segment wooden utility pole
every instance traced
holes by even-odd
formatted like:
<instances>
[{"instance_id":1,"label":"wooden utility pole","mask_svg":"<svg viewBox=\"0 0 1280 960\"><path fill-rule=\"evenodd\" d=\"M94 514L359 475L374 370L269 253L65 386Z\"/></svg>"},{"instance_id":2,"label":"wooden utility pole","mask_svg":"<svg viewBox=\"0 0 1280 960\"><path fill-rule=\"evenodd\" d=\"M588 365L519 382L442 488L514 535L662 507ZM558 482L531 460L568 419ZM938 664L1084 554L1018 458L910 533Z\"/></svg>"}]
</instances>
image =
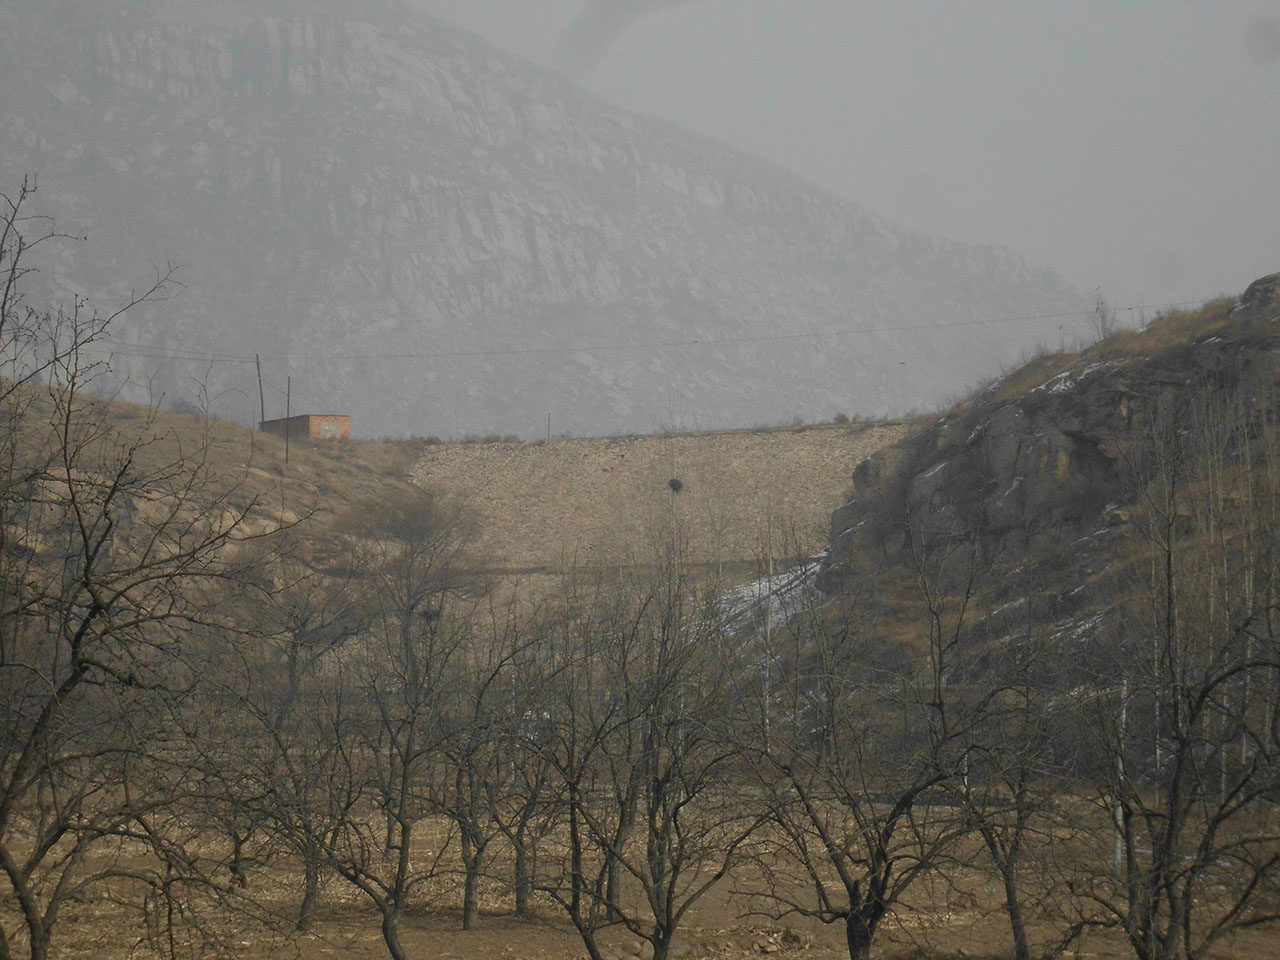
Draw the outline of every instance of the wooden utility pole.
<instances>
[{"instance_id":1,"label":"wooden utility pole","mask_svg":"<svg viewBox=\"0 0 1280 960\"><path fill-rule=\"evenodd\" d=\"M255 353L255 359L260 397L260 423L266 422L265 411L265 401L263 387L263 381L261 371L260 356Z\"/></svg>"},{"instance_id":2,"label":"wooden utility pole","mask_svg":"<svg viewBox=\"0 0 1280 960\"><path fill-rule=\"evenodd\" d=\"M774 561L772 554L772 506L769 507L767 518L767 579L766 584L764 676L762 690L764 750L768 753L770 745L770 699L772 648L772 617Z\"/></svg>"},{"instance_id":3,"label":"wooden utility pole","mask_svg":"<svg viewBox=\"0 0 1280 960\"><path fill-rule=\"evenodd\" d=\"M286 419L285 436L286 444L285 459L286 467L289 461L289 457L291 426L291 377L287 377L286 382Z\"/></svg>"}]
</instances>

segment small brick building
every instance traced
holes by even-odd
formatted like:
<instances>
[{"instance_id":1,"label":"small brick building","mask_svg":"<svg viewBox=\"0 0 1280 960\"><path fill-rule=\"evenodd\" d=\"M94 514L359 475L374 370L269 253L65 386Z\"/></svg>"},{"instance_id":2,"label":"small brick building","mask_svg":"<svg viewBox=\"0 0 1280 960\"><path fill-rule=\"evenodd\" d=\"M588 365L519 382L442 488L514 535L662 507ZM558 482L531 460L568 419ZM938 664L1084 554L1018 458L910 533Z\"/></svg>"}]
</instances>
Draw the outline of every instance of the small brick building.
<instances>
[{"instance_id":1,"label":"small brick building","mask_svg":"<svg viewBox=\"0 0 1280 960\"><path fill-rule=\"evenodd\" d=\"M350 424L348 415L327 415L308 414L265 421L259 423L259 430L282 438L286 438L286 431L291 439L328 440L326 439L350 440Z\"/></svg>"}]
</instances>

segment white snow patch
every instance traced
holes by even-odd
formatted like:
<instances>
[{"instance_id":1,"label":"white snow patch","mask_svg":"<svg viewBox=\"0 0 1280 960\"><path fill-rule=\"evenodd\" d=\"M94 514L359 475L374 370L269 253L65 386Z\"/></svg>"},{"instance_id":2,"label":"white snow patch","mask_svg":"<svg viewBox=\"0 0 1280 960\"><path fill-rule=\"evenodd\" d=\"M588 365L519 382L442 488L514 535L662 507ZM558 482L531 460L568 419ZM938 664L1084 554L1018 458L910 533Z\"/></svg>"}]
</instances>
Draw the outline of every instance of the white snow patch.
<instances>
[{"instance_id":1,"label":"white snow patch","mask_svg":"<svg viewBox=\"0 0 1280 960\"><path fill-rule=\"evenodd\" d=\"M1069 369L1058 374L1028 392L1034 393L1044 390L1051 394L1058 394L1066 392L1074 388L1079 381L1102 369L1109 368L1112 362L1105 360L1091 362L1078 369Z\"/></svg>"},{"instance_id":2,"label":"white snow patch","mask_svg":"<svg viewBox=\"0 0 1280 960\"><path fill-rule=\"evenodd\" d=\"M783 626L793 617L808 607L813 598L813 580L819 568L820 555L792 567L750 581L729 592L721 601L725 624L732 628L742 628L754 623L759 624L768 619L774 628Z\"/></svg>"},{"instance_id":3,"label":"white snow patch","mask_svg":"<svg viewBox=\"0 0 1280 960\"><path fill-rule=\"evenodd\" d=\"M990 619L998 616L1008 610L1024 605L1027 601L1027 597L1021 597L1005 603L993 610L988 614L986 619Z\"/></svg>"},{"instance_id":4,"label":"white snow patch","mask_svg":"<svg viewBox=\"0 0 1280 960\"><path fill-rule=\"evenodd\" d=\"M1108 360L1098 360L1087 364L1077 372L1077 378L1082 379L1100 370L1112 367L1112 362Z\"/></svg>"},{"instance_id":5,"label":"white snow patch","mask_svg":"<svg viewBox=\"0 0 1280 960\"><path fill-rule=\"evenodd\" d=\"M997 502L1002 503L1017 490L1020 485L1024 482L1024 478L1020 476L1013 478L1013 479L1009 488L998 498Z\"/></svg>"},{"instance_id":6,"label":"white snow patch","mask_svg":"<svg viewBox=\"0 0 1280 960\"><path fill-rule=\"evenodd\" d=\"M949 461L944 461L938 464L922 475L921 479L927 479L935 475L946 466L948 465Z\"/></svg>"},{"instance_id":7,"label":"white snow patch","mask_svg":"<svg viewBox=\"0 0 1280 960\"><path fill-rule=\"evenodd\" d=\"M1062 392L1070 388L1071 384L1071 371L1067 370L1054 376L1054 377L1032 389L1029 393L1035 393L1046 390L1051 393L1057 393Z\"/></svg>"},{"instance_id":8,"label":"white snow patch","mask_svg":"<svg viewBox=\"0 0 1280 960\"><path fill-rule=\"evenodd\" d=\"M1100 613L1079 621L1074 621L1066 624L1054 632L1054 639L1060 639L1064 638L1077 641L1086 639L1094 634L1099 626L1103 623L1104 615Z\"/></svg>"},{"instance_id":9,"label":"white snow patch","mask_svg":"<svg viewBox=\"0 0 1280 960\"><path fill-rule=\"evenodd\" d=\"M1054 379L1058 382L1051 381L1052 385L1048 388L1048 392L1052 394L1058 394L1066 392L1072 389L1076 383L1069 372L1067 372Z\"/></svg>"},{"instance_id":10,"label":"white snow patch","mask_svg":"<svg viewBox=\"0 0 1280 960\"><path fill-rule=\"evenodd\" d=\"M855 524L845 528L837 534L837 537L843 537L857 530L868 522L868 518L864 518Z\"/></svg>"}]
</instances>

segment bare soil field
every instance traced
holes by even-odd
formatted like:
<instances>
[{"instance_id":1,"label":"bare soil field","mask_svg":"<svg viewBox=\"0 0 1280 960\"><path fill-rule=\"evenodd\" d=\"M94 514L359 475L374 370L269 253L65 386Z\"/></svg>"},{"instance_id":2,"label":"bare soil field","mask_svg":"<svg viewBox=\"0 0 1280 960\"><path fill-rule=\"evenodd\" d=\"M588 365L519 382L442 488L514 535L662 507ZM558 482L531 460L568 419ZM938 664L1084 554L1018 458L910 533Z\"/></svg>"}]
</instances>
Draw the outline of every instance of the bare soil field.
<instances>
[{"instance_id":1,"label":"bare soil field","mask_svg":"<svg viewBox=\"0 0 1280 960\"><path fill-rule=\"evenodd\" d=\"M228 882L224 903L239 903L243 910L219 908L205 897L205 933L215 934L201 943L182 937L170 944L161 926L144 921L124 890L78 902L59 928L53 957L69 960L163 957L232 956L249 960L384 960L388 955L381 936L378 915L356 890L332 879L310 932L298 934L291 927L302 878L286 866L273 864L250 871L248 889L234 892ZM423 889L401 922L401 939L409 957L428 960L586 960L586 949L563 915L548 899L535 900L530 919L515 919L507 892L497 879L486 883L480 920L473 930L463 931L455 904L461 901L461 885L444 876ZM902 905L882 923L873 955L881 960L1001 960L1013 956L997 878L972 869L956 872L950 881L920 882ZM779 957L797 960L839 960L848 956L839 923L827 926L806 918L776 916L776 904L760 895L759 876L744 867L701 900L681 927L674 951L678 960ZM1134 955L1117 930L1102 930L1085 935L1058 955L1066 960L1127 960ZM1276 955L1274 933L1246 930L1207 955L1214 960L1269 960ZM619 927L598 935L605 957L628 960L642 952L641 940ZM1040 917L1028 916L1028 930L1035 944L1048 934ZM804 901L802 889L781 890Z\"/></svg>"},{"instance_id":2,"label":"bare soil field","mask_svg":"<svg viewBox=\"0 0 1280 960\"><path fill-rule=\"evenodd\" d=\"M651 560L658 535L678 519L687 562L729 568L764 560L813 556L825 546L829 517L848 492L852 468L866 456L903 436L909 428L904 421L860 426L819 425L771 430L552 440L520 444L484 443L427 446L412 471L413 482L456 499L472 513L478 526L476 553L501 574L557 573Z\"/></svg>"}]
</instances>

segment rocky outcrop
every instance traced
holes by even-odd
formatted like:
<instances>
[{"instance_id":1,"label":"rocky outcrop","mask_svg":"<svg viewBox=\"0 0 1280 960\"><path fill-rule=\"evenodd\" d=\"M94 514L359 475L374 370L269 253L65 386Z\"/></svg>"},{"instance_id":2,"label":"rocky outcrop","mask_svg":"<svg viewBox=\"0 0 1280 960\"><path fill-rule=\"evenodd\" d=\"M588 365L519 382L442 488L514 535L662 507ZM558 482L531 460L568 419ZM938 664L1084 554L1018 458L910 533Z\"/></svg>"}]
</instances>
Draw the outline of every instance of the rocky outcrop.
<instances>
[{"instance_id":1,"label":"rocky outcrop","mask_svg":"<svg viewBox=\"0 0 1280 960\"><path fill-rule=\"evenodd\" d=\"M1272 320L1280 319L1280 273L1273 273L1258 279L1250 284L1233 309L1233 313L1250 312L1265 314Z\"/></svg>"},{"instance_id":2,"label":"rocky outcrop","mask_svg":"<svg viewBox=\"0 0 1280 960\"><path fill-rule=\"evenodd\" d=\"M992 553L1038 560L1093 531L1127 525L1136 493L1131 466L1158 419L1241 396L1249 403L1275 403L1278 375L1276 318L1272 317L1276 276L1255 282L1236 304L1221 303L1186 330L1121 335L1078 355L1039 358L909 437L859 464L853 472L853 498L833 513L824 583L833 584L840 574L900 551L908 524L920 533L976 535Z\"/></svg>"},{"instance_id":3,"label":"rocky outcrop","mask_svg":"<svg viewBox=\"0 0 1280 960\"><path fill-rule=\"evenodd\" d=\"M283 415L284 377L292 375L294 410L349 413L356 433L544 433L550 411L554 430L598 433L775 422L784 417L892 411L935 402L1038 341L1056 342L1063 316L994 326L971 321L1088 310L1060 278L999 248L954 243L906 231L752 157L594 100L563 78L504 55L477 38L389 0L11 0L0 6L0 184L39 170L41 207L88 241L47 247L43 275L54 293L116 303L166 261L176 264L184 287L168 302L130 312L115 329L113 367L128 397L209 397L226 417L256 423L259 397L251 358L262 353L271 416Z\"/></svg>"}]
</instances>

